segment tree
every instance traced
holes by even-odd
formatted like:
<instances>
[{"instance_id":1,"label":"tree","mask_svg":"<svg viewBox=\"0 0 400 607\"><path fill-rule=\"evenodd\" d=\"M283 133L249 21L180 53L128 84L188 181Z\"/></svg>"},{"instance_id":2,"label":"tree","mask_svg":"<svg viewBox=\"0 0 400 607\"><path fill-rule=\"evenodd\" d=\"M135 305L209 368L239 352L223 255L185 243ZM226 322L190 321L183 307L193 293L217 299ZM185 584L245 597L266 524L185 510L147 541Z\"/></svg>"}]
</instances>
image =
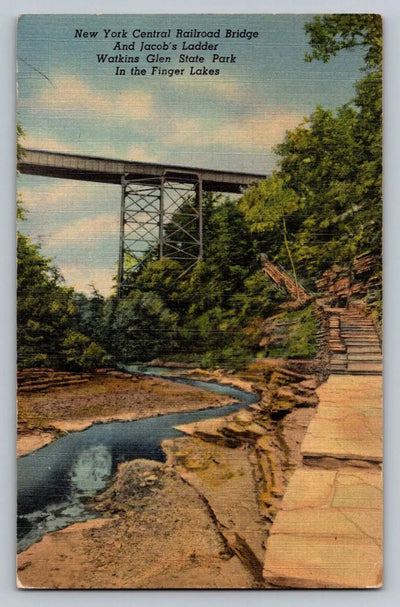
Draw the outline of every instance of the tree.
<instances>
[{"instance_id":1,"label":"tree","mask_svg":"<svg viewBox=\"0 0 400 607\"><path fill-rule=\"evenodd\" d=\"M322 60L326 62L339 52L359 46L364 49L364 77L357 83L355 98L335 113L320 107L294 131L287 132L284 142L275 148L281 158L278 174L283 183L283 189L294 193L298 200L298 207L288 231L291 236L294 265L301 268L302 276L312 281L318 278L322 271L336 263L346 267L351 279L354 260L359 254L369 253L379 260L381 255L381 176L382 172L381 95L381 66L382 56L381 21L378 15L329 15L315 18L304 26L310 38L311 52L306 55L306 60Z\"/></svg>"},{"instance_id":2,"label":"tree","mask_svg":"<svg viewBox=\"0 0 400 607\"><path fill-rule=\"evenodd\" d=\"M18 233L17 238L17 328L18 362L19 366L34 366L40 364L59 367L60 363L60 337L67 328L69 321L73 316L75 310L73 300L72 290L60 286L60 277L56 269L51 266L48 259L44 258L40 253L39 247L32 244L28 237Z\"/></svg>"},{"instance_id":3,"label":"tree","mask_svg":"<svg viewBox=\"0 0 400 607\"><path fill-rule=\"evenodd\" d=\"M252 232L258 237L261 250L265 250L276 259L283 257L283 246L287 255L286 264L290 264L296 284L297 284L297 274L289 241L288 224L291 232L299 225L298 211L299 207L299 198L293 189L286 187L281 177L276 172L271 178L264 180L246 191L240 200L239 207L244 214Z\"/></svg>"},{"instance_id":4,"label":"tree","mask_svg":"<svg viewBox=\"0 0 400 607\"><path fill-rule=\"evenodd\" d=\"M204 257L191 268L179 261L166 258L155 261L148 261L130 277L130 293L119 303L106 302L106 311L113 327L121 337L113 342L113 354L131 360L135 359L147 360L155 356L170 354L184 356L188 353L200 358L205 353L208 361L237 360L242 358L243 352L248 356L250 349L244 347L245 339L241 339L241 332L254 315L259 318L276 304L276 291L272 289L259 269L255 239L237 203L231 200L207 194L204 199L203 217L204 223ZM180 222L186 222L185 210L181 208L174 215L174 230L178 229Z\"/></svg>"},{"instance_id":5,"label":"tree","mask_svg":"<svg viewBox=\"0 0 400 607\"><path fill-rule=\"evenodd\" d=\"M374 14L341 14L335 15L316 16L312 21L305 24L305 30L309 36L309 43L312 49L312 53L306 53L306 62L315 59L320 59L326 63L341 50L358 47L362 47L365 51L364 55L365 69L370 70L380 69L382 64L382 20L380 15Z\"/></svg>"},{"instance_id":6,"label":"tree","mask_svg":"<svg viewBox=\"0 0 400 607\"><path fill-rule=\"evenodd\" d=\"M365 239L371 242L371 251L380 258L381 250L382 151L382 17L376 14L354 14L352 15L330 15L315 18L304 26L309 35L312 52L306 56L306 60L321 59L325 62L342 50L358 47L364 49L364 77L356 84L356 95L354 101L357 111L357 120L354 130L354 136L360 147L357 181L359 198L363 201L361 213L364 217L363 226Z\"/></svg>"},{"instance_id":7,"label":"tree","mask_svg":"<svg viewBox=\"0 0 400 607\"><path fill-rule=\"evenodd\" d=\"M280 166L280 175L286 186L297 194L299 201L298 210L301 223L296 226L293 238L293 254L296 264L302 267L303 276L309 279L318 278L320 273L335 262L349 266L356 255L368 246L364 234L365 222L362 210L364 203L359 182L361 176L359 162L363 152L362 145L356 138L357 113L352 107L344 106L335 115L330 111L318 107L309 120L294 131L287 133L285 141L276 148L281 157Z\"/></svg>"},{"instance_id":8,"label":"tree","mask_svg":"<svg viewBox=\"0 0 400 607\"><path fill-rule=\"evenodd\" d=\"M158 295L151 291L144 293L134 290L116 304L113 314L109 317L112 322L111 329L112 339L110 343L111 352L116 359L128 362L138 360L145 361L160 355L173 349L176 336L176 327L177 317L164 305L162 300Z\"/></svg>"},{"instance_id":9,"label":"tree","mask_svg":"<svg viewBox=\"0 0 400 607\"><path fill-rule=\"evenodd\" d=\"M76 330L76 307L74 289L63 286L63 279L51 260L43 256L38 245L34 245L28 237L17 231L17 362L19 368L45 366L61 369L81 370L103 365L106 359L106 353L102 348ZM21 159L23 152L20 142L23 132L21 127L17 124L17 162ZM24 211L22 201L18 198L17 215L18 219L24 219Z\"/></svg>"},{"instance_id":10,"label":"tree","mask_svg":"<svg viewBox=\"0 0 400 607\"><path fill-rule=\"evenodd\" d=\"M354 104L357 110L357 122L354 133L361 149L359 161L359 173L364 175L364 179L359 181L363 189L363 193L370 201L374 200L380 214L382 164L382 19L380 15L374 14L355 14L351 15L329 15L322 17L316 17L304 27L309 36L312 53L306 55L306 60L321 59L325 62L342 50L358 47L364 49L364 64L363 71L365 75L356 85L356 93Z\"/></svg>"},{"instance_id":11,"label":"tree","mask_svg":"<svg viewBox=\"0 0 400 607\"><path fill-rule=\"evenodd\" d=\"M103 323L105 299L92 283L91 287L92 291L90 297L87 296L83 293L75 293L76 317L76 328L85 335L91 338L94 342L105 345L104 340L104 328Z\"/></svg>"},{"instance_id":12,"label":"tree","mask_svg":"<svg viewBox=\"0 0 400 607\"><path fill-rule=\"evenodd\" d=\"M62 285L62 279L57 269L42 255L38 246L32 244L27 236L17 233L17 360L19 368L45 366L57 369L90 370L98 366L103 366L106 360L106 352L90 339L74 329L76 314L74 291Z\"/></svg>"}]
</instances>

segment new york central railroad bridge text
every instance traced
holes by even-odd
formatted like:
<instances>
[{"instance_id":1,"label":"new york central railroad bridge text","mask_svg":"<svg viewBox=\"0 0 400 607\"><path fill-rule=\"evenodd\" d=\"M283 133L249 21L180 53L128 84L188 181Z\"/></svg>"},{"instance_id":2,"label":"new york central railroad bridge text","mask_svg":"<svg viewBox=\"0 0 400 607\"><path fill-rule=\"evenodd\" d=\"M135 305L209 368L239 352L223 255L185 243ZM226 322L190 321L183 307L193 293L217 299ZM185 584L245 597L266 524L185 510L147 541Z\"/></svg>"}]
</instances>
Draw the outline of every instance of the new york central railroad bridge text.
<instances>
[{"instance_id":1,"label":"new york central railroad bridge text","mask_svg":"<svg viewBox=\"0 0 400 607\"><path fill-rule=\"evenodd\" d=\"M199 30L195 28L187 30L179 29L173 30L169 29L165 30L146 30L138 28L131 30L124 29L118 30L106 29L105 27L101 32L103 39L129 39L127 38L140 39L148 38L157 39L167 39L173 37L180 39L219 39L223 38L228 39L240 39L251 40L259 36L259 31L247 30L246 28L233 30L229 29L221 30L221 28L214 30ZM91 31L80 29L75 29L75 38L82 38L84 39L101 37L98 31Z\"/></svg>"}]
</instances>

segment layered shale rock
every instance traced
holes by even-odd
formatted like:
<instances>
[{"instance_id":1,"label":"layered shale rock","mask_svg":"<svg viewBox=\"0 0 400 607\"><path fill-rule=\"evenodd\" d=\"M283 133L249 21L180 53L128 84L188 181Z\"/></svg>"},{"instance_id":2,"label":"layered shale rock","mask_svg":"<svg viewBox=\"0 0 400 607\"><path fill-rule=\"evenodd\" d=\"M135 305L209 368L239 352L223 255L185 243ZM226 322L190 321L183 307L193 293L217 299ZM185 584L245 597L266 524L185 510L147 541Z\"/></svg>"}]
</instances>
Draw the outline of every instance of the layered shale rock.
<instances>
[{"instance_id":1,"label":"layered shale rock","mask_svg":"<svg viewBox=\"0 0 400 607\"><path fill-rule=\"evenodd\" d=\"M254 379L251 388L260 395L260 402L229 416L218 419L203 421L177 427L188 436L164 442L162 446L168 457L167 461L198 493L208 506L209 510L229 548L241 561L243 565L252 576L257 587L265 587L262 574L265 545L271 525L276 515L290 477L301 460L300 446L318 400L315 390L319 383L318 378L310 374L301 374L269 360L265 367L259 362L254 369L248 369L247 379ZM232 384L243 380L232 376Z\"/></svg>"}]
</instances>

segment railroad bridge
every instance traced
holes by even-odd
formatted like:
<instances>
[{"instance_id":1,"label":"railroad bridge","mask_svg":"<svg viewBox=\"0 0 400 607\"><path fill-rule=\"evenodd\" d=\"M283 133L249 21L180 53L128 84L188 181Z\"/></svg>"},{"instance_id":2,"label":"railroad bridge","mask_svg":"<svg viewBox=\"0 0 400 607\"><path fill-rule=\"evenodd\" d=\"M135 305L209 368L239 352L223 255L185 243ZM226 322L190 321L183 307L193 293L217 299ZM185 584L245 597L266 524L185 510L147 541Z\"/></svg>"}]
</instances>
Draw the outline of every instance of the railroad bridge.
<instances>
[{"instance_id":1,"label":"railroad bridge","mask_svg":"<svg viewBox=\"0 0 400 607\"><path fill-rule=\"evenodd\" d=\"M264 175L222 171L180 166L112 159L30 149L25 149L18 167L20 172L26 174L112 184L119 184L121 188L120 225L118 275L118 293L123 292L128 260L130 267L134 266L139 267L144 257L150 250L156 252L158 258L168 258L190 262L194 265L203 255L203 192L240 193L242 189L265 177ZM179 222L175 220L179 213Z\"/></svg>"}]
</instances>

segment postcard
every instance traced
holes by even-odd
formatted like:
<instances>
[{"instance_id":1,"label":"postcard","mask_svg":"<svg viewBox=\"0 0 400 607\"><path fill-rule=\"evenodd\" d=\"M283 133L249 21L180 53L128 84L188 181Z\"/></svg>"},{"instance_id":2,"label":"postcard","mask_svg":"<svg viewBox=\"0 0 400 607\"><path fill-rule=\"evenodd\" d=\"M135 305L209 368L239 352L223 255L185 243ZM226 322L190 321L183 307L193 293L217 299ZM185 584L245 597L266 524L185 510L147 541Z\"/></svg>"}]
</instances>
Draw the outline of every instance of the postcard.
<instances>
[{"instance_id":1,"label":"postcard","mask_svg":"<svg viewBox=\"0 0 400 607\"><path fill-rule=\"evenodd\" d=\"M17 192L18 529L17 584L22 589L214 589L377 588L382 585L382 22L376 14L148 14L26 14L19 17L17 55Z\"/></svg>"}]
</instances>

